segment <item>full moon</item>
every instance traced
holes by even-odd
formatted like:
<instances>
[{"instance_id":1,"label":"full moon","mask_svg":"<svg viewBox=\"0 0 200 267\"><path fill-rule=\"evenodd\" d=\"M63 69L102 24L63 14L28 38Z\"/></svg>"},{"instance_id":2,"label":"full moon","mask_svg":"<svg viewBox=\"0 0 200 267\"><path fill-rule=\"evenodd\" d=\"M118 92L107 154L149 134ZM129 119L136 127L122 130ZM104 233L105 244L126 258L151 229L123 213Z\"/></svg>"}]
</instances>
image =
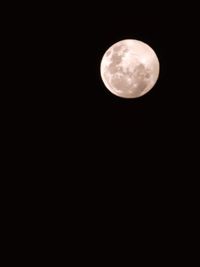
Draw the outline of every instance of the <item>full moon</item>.
<instances>
[{"instance_id":1,"label":"full moon","mask_svg":"<svg viewBox=\"0 0 200 267\"><path fill-rule=\"evenodd\" d=\"M136 98L142 96L151 90L155 84L158 78L159 74L159 61L157 56L153 49L148 45L142 41L130 39L126 39L118 42L114 44L107 50L103 56L101 63L100 70L102 80L107 89L115 95L125 98Z\"/></svg>"}]
</instances>

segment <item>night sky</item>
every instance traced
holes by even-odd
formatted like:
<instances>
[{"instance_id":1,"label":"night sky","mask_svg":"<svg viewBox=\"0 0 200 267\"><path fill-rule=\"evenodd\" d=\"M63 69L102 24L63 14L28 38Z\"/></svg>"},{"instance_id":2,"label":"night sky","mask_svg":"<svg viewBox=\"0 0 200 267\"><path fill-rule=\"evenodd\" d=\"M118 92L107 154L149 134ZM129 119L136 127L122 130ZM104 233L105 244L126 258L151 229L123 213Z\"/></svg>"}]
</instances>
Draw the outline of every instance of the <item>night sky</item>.
<instances>
[{"instance_id":1,"label":"night sky","mask_svg":"<svg viewBox=\"0 0 200 267\"><path fill-rule=\"evenodd\" d=\"M171 165L164 160L167 154L173 166L177 164L176 157L183 155L181 151L190 146L187 141L183 146L182 135L186 136L189 128L194 127L193 121L196 107L193 103L198 99L194 96L196 88L191 86L194 81L190 78L194 70L191 66L191 55L184 51L195 49L194 42L190 42L191 31L187 30L183 12L177 18L177 11L170 6L138 3L119 5L104 5L99 3L87 4L79 4L79 12L73 7L66 8L58 7L54 11L46 12L41 37L46 41L43 48L45 61L47 68L42 74L44 82L38 89L42 88L41 101L45 124L45 132L51 127L52 135L59 143L68 146L64 150L69 151L81 158L88 158L88 162L96 159L95 164L104 168L109 161L118 166L126 164L130 169L140 166L144 163L156 168L157 161L167 170L166 164ZM100 76L100 64L103 54L113 43L124 39L138 39L148 44L155 50L160 62L160 76L154 88L144 96L136 99L124 99L113 95L105 88ZM72 143L74 148L70 148Z\"/></svg>"},{"instance_id":2,"label":"night sky","mask_svg":"<svg viewBox=\"0 0 200 267\"><path fill-rule=\"evenodd\" d=\"M50 157L54 157L70 166L75 163L90 172L93 165L96 172L101 171L105 176L108 169L117 173L127 170L127 175L133 176L132 169L145 172L149 168L160 175L164 169L170 171L183 163L180 159L188 158L184 151L193 147L192 143L197 135L198 91L195 81L195 73L196 69L193 63L196 56L197 44L191 30L196 24L196 16L191 17L189 23L185 19L187 14L191 14L188 7L187 13L179 12L171 5L136 2L126 2L122 4L94 3L80 3L76 6L72 5L51 4L27 9L23 16L19 16L20 26L12 25L16 32L16 50L21 63L19 47L24 55L23 69L16 79L21 79L24 90L14 92L23 104L19 106L33 137L33 145ZM154 88L148 93L142 97L134 99L124 99L113 95L105 87L100 76L100 64L103 54L113 43L125 39L138 39L148 44L155 50L160 62L160 76ZM27 106L25 111L23 105Z\"/></svg>"},{"instance_id":3,"label":"night sky","mask_svg":"<svg viewBox=\"0 0 200 267\"><path fill-rule=\"evenodd\" d=\"M199 203L198 171L199 167L199 110L198 83L199 75L198 60L199 16L195 16L195 8L183 2L175 8L175 4L164 1L159 3L139 1L103 2L99 1L64 3L57 2L39 3L20 3L16 2L9 4L8 13L13 12L12 21L8 15L4 23L10 24L10 28L7 32L8 52L4 53L8 59L8 64L12 71L6 81L7 100L1 98L6 107L2 110L6 125L1 128L6 132L6 139L1 139L7 150L2 153L5 162L5 179L9 187L3 187L3 206L9 215L4 215L10 226L8 233L14 231L19 237L12 236L8 241L15 248L20 248L22 255L16 250L19 257L24 258L26 251L18 244L23 243L31 255L30 260L43 256L45 261L56 255L56 266L63 253L65 262L70 262L70 255L75 266L76 261L105 264L109 255L111 264L114 258L122 257L121 266L129 255L133 264L138 255L140 264L146 259L150 262L159 262L159 255L163 261L178 262L184 259L189 246L193 253L189 258L189 263L197 249L195 241L187 241L186 237L196 237L196 233L191 233L197 220L199 207L194 206ZM100 76L100 64L103 54L113 43L124 39L138 39L148 44L155 50L160 62L160 76L154 88L144 96L136 99L124 99L113 95L105 87ZM125 256L120 252L125 248ZM54 252L59 249L58 257ZM10 201L10 208L5 206ZM30 241L34 248L29 247Z\"/></svg>"}]
</instances>

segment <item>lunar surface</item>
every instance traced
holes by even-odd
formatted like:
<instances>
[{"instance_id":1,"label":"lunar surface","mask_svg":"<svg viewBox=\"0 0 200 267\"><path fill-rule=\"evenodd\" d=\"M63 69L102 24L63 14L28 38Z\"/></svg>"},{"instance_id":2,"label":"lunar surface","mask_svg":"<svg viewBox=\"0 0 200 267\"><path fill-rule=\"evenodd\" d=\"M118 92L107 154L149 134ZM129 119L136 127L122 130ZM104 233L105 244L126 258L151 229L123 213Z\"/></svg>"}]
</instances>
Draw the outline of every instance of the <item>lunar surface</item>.
<instances>
[{"instance_id":1,"label":"lunar surface","mask_svg":"<svg viewBox=\"0 0 200 267\"><path fill-rule=\"evenodd\" d=\"M117 42L113 45L107 50L103 56L100 67L101 77L107 89L115 95L125 98L134 98L142 96L152 89L156 82L158 78L159 74L159 61L155 53L152 48L143 42L136 40L128 39Z\"/></svg>"}]
</instances>

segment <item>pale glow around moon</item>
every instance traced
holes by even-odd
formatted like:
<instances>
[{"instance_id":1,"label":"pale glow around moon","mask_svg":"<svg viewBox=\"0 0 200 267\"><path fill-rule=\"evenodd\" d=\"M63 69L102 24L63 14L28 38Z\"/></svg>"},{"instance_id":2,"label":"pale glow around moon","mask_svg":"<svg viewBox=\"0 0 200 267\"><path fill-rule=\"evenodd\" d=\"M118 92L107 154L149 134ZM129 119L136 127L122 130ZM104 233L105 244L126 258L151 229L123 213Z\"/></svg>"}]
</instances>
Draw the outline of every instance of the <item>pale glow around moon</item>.
<instances>
[{"instance_id":1,"label":"pale glow around moon","mask_svg":"<svg viewBox=\"0 0 200 267\"><path fill-rule=\"evenodd\" d=\"M159 61L155 53L152 48L143 42L137 40L127 39L118 42L114 44L107 50L103 56L101 63L100 69L101 77L107 89L115 95L125 98L134 98L142 96L152 89L156 82L158 78L159 74Z\"/></svg>"}]
</instances>

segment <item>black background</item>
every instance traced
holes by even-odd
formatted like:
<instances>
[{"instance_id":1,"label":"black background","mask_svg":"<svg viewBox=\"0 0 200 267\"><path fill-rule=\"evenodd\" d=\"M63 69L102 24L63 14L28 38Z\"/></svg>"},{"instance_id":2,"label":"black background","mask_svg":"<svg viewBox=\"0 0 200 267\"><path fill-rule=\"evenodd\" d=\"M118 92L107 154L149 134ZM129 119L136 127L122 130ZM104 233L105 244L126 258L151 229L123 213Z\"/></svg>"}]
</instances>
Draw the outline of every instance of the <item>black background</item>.
<instances>
[{"instance_id":1,"label":"black background","mask_svg":"<svg viewBox=\"0 0 200 267\"><path fill-rule=\"evenodd\" d=\"M127 236L131 236L128 254L133 253L133 243L143 255L143 249L148 251L154 241L156 253L169 260L168 250L162 251L160 244L169 242L173 252L169 252L172 257L190 235L186 236L187 222L191 222L191 232L197 220L195 206L198 201L198 171L198 158L199 136L198 69L196 65L198 57L198 20L193 7L169 3L124 1L112 3L95 2L32 4L13 4L9 8L9 14L13 9L13 20L6 19L5 24L10 24L8 47L10 58L8 62L13 71L7 81L8 102L4 114L8 116L6 129L8 141L6 142L9 165L6 171L9 185L7 202L11 201L13 219L11 223L17 222L13 232L20 233L18 240L22 240L17 221L23 229L27 229L25 244L33 240L40 245L46 248L46 243L53 247L64 243L69 243L70 253L79 249L86 255L84 248L97 259L102 257L101 253L92 245L99 241L110 252L113 243L120 248ZM155 50L160 61L160 74L158 82L149 93L138 99L122 99L111 94L102 83L100 76L100 62L104 53L113 43L126 38L138 39L147 43ZM52 240L64 237L62 241L52 244ZM140 239L134 243L137 233ZM70 233L73 237L68 241Z\"/></svg>"},{"instance_id":2,"label":"black background","mask_svg":"<svg viewBox=\"0 0 200 267\"><path fill-rule=\"evenodd\" d=\"M163 170L176 168L180 159L190 145L190 134L194 129L195 105L197 89L194 83L194 70L191 53L195 52L194 42L191 37L191 29L194 21L190 18L190 24L185 19L185 11L179 12L172 6L150 3L134 3L126 2L122 4L97 4L79 5L80 12L69 8L70 17L58 12L56 18L52 23L49 34L52 35L52 44L56 45L53 53L57 58L57 65L53 66L53 70L58 70L55 83L51 85L50 95L51 103L50 112L55 113L57 118L54 122L60 131L74 143L76 157L87 158L101 169L106 170L110 164L114 170L123 165L122 169L145 169L146 164ZM160 75L159 80L153 90L141 98L130 100L118 98L110 94L101 81L99 70L101 58L107 48L115 42L128 38L139 39L149 44L156 52L160 61ZM52 34L51 30L55 22L55 27ZM54 79L54 74L50 79Z\"/></svg>"},{"instance_id":3,"label":"black background","mask_svg":"<svg viewBox=\"0 0 200 267\"><path fill-rule=\"evenodd\" d=\"M18 14L17 23L12 25L15 45L14 51L18 58L15 62L18 71L15 80L21 89L13 92L14 98L19 98L17 112L13 114L20 132L20 127L24 127L23 137L27 142L27 150L33 149L33 154L45 167L46 171L55 167L55 173L60 170L75 174L82 168L82 175L108 177L112 180L115 176L126 177L132 181L133 177L143 176L148 180L149 176L162 177L182 176L183 171L189 164L189 160L195 153L198 130L198 89L195 82L196 73L195 60L197 56L197 40L193 32L195 31L197 18L189 6L185 10L183 3L180 9L171 4L130 2L121 3L77 3L77 6L65 4L57 4L53 3L22 7L22 15ZM103 54L113 43L126 38L141 40L150 45L156 52L160 61L160 74L158 82L150 92L141 98L133 99L125 99L114 96L105 87L100 77L100 64ZM188 166L188 172L194 169Z\"/></svg>"}]
</instances>

